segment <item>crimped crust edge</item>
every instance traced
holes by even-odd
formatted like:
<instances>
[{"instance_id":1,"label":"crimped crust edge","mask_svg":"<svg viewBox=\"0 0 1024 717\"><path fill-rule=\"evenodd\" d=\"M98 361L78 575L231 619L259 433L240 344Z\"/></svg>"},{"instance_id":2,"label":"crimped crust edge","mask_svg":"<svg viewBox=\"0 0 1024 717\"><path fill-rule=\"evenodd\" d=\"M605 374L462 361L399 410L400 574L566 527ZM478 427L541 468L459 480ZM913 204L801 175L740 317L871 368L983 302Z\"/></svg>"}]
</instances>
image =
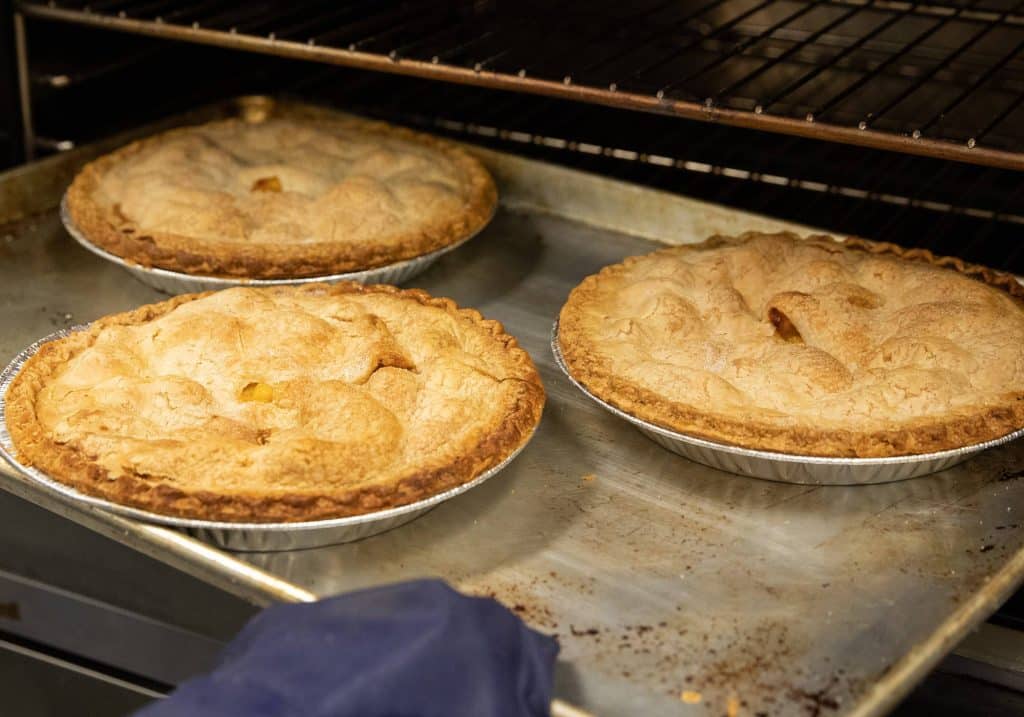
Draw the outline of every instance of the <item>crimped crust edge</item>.
<instances>
[{"instance_id":1,"label":"crimped crust edge","mask_svg":"<svg viewBox=\"0 0 1024 717\"><path fill-rule=\"evenodd\" d=\"M365 514L414 503L463 485L504 460L528 441L540 420L545 399L544 388L531 358L497 321L484 319L475 309L461 309L450 299L433 297L420 290L403 290L385 285L366 286L351 282L328 285L320 284L262 289L275 292L384 293L406 297L425 305L437 307L460 319L478 324L504 345L515 369L519 389L504 419L491 428L482 440L449 464L425 466L386 485L356 488L332 494L298 493L270 496L256 492L225 495L202 491L189 491L131 474L111 480L104 469L78 449L52 441L35 416L35 400L49 377L70 358L91 344L106 326L144 323L163 315L182 304L208 296L214 292L184 295L99 319L84 330L42 345L15 376L6 393L6 423L20 462L86 494L155 513L174 517L227 522L264 523L311 521Z\"/></svg>"},{"instance_id":2,"label":"crimped crust edge","mask_svg":"<svg viewBox=\"0 0 1024 717\"><path fill-rule=\"evenodd\" d=\"M571 376L598 398L635 417L666 429L696 437L749 449L818 457L890 457L924 454L965 447L999 438L1024 426L1024 392L1008 395L1005 404L986 406L944 420L922 419L892 430L866 431L820 429L810 426L783 427L704 411L677 401L671 401L628 379L613 375L591 355L589 339L577 320L574 309L596 293L596 286L644 256L633 256L585 278L572 292L560 312L557 342ZM1011 275L952 257L937 256L925 249L908 249L895 244L850 237L841 240L825 235L813 235L802 240L833 243L840 240L844 247L879 255L893 255L906 260L924 262L951 269L1004 290L1019 301L1024 300L1024 287ZM716 235L703 242L660 249L653 253L671 253L712 246L732 238ZM760 232L747 232L736 238L741 240L764 234ZM793 232L780 232L776 234L799 239Z\"/></svg>"},{"instance_id":3,"label":"crimped crust edge","mask_svg":"<svg viewBox=\"0 0 1024 717\"><path fill-rule=\"evenodd\" d=\"M343 123L356 125L362 130L396 137L432 148L451 158L470 179L471 194L468 206L459 214L401 237L396 248L326 242L299 245L258 245L242 242L211 247L199 239L174 233L150 231L133 222L116 217L113 211L100 206L92 196L104 174L113 165L170 136L193 131L193 126L176 128L131 143L89 163L78 173L67 191L68 214L78 230L90 241L101 248L132 263L200 276L263 279L303 278L370 269L424 255L459 242L478 232L489 222L497 204L497 191L491 175L477 159L453 143L437 137L381 122L346 117ZM245 124L241 119L226 119L207 124Z\"/></svg>"}]
</instances>

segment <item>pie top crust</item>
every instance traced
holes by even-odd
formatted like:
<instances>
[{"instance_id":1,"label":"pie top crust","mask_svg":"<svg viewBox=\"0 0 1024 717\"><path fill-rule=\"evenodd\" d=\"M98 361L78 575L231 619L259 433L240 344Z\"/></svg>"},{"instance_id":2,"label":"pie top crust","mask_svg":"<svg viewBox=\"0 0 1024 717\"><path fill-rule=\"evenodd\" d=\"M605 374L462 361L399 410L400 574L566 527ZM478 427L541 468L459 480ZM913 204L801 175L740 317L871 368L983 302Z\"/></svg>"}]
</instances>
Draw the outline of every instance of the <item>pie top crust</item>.
<instances>
[{"instance_id":1,"label":"pie top crust","mask_svg":"<svg viewBox=\"0 0 1024 717\"><path fill-rule=\"evenodd\" d=\"M1024 426L1024 292L1013 277L923 251L853 239L840 242L823 235L802 240L793 235L748 233L738 238L715 237L701 244L674 247L631 258L589 277L574 289L560 314L559 343L571 374L596 396L637 417L678 432L745 447L803 455L850 457L877 457L935 452L997 438Z\"/></svg>"},{"instance_id":2,"label":"pie top crust","mask_svg":"<svg viewBox=\"0 0 1024 717\"><path fill-rule=\"evenodd\" d=\"M85 493L166 515L234 522L269 522L311 520L367 513L411 503L468 482L510 455L528 439L540 419L545 393L532 361L498 323L417 290L345 284L260 289L244 288L182 296L96 321L86 329L43 345L18 373L7 394L6 420L19 460Z\"/></svg>"},{"instance_id":3,"label":"pie top crust","mask_svg":"<svg viewBox=\"0 0 1024 717\"><path fill-rule=\"evenodd\" d=\"M451 142L379 122L325 115L297 116L256 121L226 120L173 130L130 144L85 166L68 189L68 209L73 223L88 239L109 252L136 263L198 275L255 278L294 278L367 269L426 254L466 239L488 223L498 196L492 179L480 162Z\"/></svg>"}]
</instances>

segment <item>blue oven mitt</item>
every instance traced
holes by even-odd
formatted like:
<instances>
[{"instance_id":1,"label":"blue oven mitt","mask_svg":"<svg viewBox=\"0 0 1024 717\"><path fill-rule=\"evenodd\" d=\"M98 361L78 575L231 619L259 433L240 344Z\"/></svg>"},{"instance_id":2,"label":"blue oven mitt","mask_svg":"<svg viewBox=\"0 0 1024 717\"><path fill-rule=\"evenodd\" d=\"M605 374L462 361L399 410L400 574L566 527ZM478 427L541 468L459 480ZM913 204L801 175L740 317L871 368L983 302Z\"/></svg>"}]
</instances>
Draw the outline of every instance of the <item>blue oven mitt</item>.
<instances>
[{"instance_id":1,"label":"blue oven mitt","mask_svg":"<svg viewBox=\"0 0 1024 717\"><path fill-rule=\"evenodd\" d=\"M527 628L516 616L492 599L463 596L438 580L421 580L356 592L314 603L271 606L251 620L221 654L220 664L211 673L185 681L165 700L155 702L136 713L136 717L540 717L549 715L554 664L558 649L555 640Z\"/></svg>"}]
</instances>

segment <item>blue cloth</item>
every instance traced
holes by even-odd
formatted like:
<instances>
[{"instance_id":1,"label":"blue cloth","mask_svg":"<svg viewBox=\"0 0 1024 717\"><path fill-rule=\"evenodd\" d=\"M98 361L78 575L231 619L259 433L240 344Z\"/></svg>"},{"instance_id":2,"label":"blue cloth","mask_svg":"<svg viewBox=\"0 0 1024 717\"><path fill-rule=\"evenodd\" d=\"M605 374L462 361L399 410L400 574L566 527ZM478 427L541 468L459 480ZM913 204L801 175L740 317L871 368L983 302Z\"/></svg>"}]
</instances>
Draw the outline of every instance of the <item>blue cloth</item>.
<instances>
[{"instance_id":1,"label":"blue cloth","mask_svg":"<svg viewBox=\"0 0 1024 717\"><path fill-rule=\"evenodd\" d=\"M356 592L314 603L271 606L252 619L222 653L219 665L209 674L186 681L165 700L152 703L136 713L136 717L531 717L549 715L554 664L558 649L557 642L526 627L516 616L492 599L463 596L438 580L421 580Z\"/></svg>"}]
</instances>

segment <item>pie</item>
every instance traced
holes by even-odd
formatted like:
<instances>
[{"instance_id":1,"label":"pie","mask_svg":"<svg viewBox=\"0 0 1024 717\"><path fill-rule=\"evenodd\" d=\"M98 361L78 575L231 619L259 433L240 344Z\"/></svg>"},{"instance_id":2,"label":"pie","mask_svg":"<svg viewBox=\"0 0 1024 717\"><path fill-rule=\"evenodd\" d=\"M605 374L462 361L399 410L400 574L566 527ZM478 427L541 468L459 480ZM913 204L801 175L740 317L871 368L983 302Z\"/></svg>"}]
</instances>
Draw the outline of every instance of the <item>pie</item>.
<instances>
[{"instance_id":1,"label":"pie","mask_svg":"<svg viewBox=\"0 0 1024 717\"><path fill-rule=\"evenodd\" d=\"M483 227L493 214L497 197L493 180L478 160L450 142L383 123L338 116L300 115L253 121L233 119L177 129L130 144L85 166L68 189L67 206L72 222L92 243L130 262L197 275L254 278L295 278L363 270L419 256L465 240Z\"/></svg>"},{"instance_id":2,"label":"pie","mask_svg":"<svg viewBox=\"0 0 1024 717\"><path fill-rule=\"evenodd\" d=\"M84 493L165 515L222 521L273 522L323 519L373 512L414 502L466 483L511 455L529 439L541 416L545 392L530 357L498 323L422 291L346 284L239 289L183 296L100 319L87 328L43 345L18 373L7 394L6 422L19 460Z\"/></svg>"},{"instance_id":3,"label":"pie","mask_svg":"<svg viewBox=\"0 0 1024 717\"><path fill-rule=\"evenodd\" d=\"M1024 426L1024 290L1013 277L923 251L854 239L841 242L820 235L802 240L793 235L748 233L738 238L715 237L701 244L674 247L626 260L585 279L571 294L560 315L558 341L570 374L597 397L638 418L681 433L748 448L811 456L876 457L926 453L969 445L1000 437Z\"/></svg>"}]
</instances>

